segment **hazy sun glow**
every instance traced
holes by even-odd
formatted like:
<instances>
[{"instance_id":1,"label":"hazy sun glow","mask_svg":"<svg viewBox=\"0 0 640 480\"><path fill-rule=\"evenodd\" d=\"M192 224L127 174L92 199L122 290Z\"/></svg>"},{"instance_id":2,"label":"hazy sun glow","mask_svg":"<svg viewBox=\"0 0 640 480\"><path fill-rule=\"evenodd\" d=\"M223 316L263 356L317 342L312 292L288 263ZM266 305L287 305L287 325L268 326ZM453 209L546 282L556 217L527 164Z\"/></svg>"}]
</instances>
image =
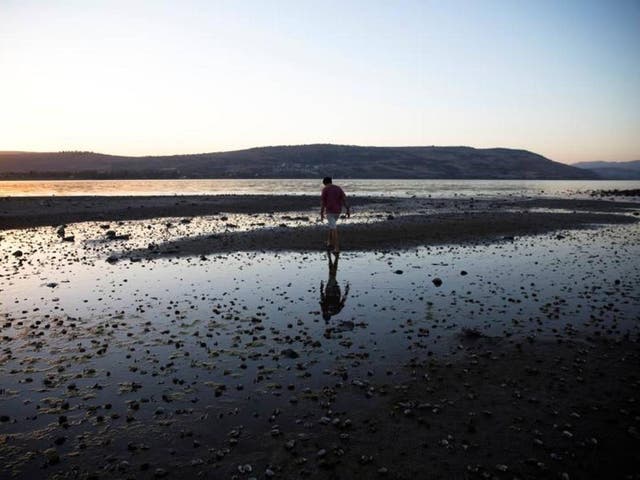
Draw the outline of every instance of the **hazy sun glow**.
<instances>
[{"instance_id":1,"label":"hazy sun glow","mask_svg":"<svg viewBox=\"0 0 640 480\"><path fill-rule=\"evenodd\" d=\"M134 155L206 152L267 145L327 142L366 145L461 145L525 148L563 162L590 160L630 160L640 158L640 1L632 1L397 1L196 1L174 2L140 1L4 1L0 2L0 150L86 150Z\"/></svg>"}]
</instances>

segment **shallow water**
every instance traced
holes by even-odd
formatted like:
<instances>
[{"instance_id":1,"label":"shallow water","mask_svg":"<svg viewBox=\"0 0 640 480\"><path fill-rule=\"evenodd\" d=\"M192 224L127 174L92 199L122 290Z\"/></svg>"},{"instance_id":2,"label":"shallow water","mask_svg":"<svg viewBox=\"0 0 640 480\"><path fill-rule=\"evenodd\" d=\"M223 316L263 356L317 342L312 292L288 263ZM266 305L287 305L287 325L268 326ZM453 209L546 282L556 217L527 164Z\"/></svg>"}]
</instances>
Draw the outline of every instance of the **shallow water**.
<instances>
[{"instance_id":1,"label":"shallow water","mask_svg":"<svg viewBox=\"0 0 640 480\"><path fill-rule=\"evenodd\" d=\"M179 218L109 225L119 233L131 234L130 240L106 241L100 223L71 224L66 231L77 236L74 243L62 242L53 228L6 231L0 244L0 257L4 258L0 279L1 344L0 365L0 414L11 418L0 425L2 434L16 434L15 442L29 448L44 448L60 435L60 416L65 415L64 431L81 439L59 447L61 454L72 452L94 432L114 436L114 442L143 437L170 422L174 430L208 416L233 413L233 422L251 425L251 412L263 417L276 408L296 408L299 399L319 394L327 383L348 382L366 389L371 383L394 374L414 356L456 356L464 327L509 343L537 338L640 335L640 229L637 224L524 238L492 244L429 247L399 251L345 252L340 256L335 280L345 301L342 309L325 321L321 306L321 285L331 280L326 253L242 253L106 263L109 253L146 246L150 238L163 241L222 228L232 221L241 230L269 216L234 215L224 220L208 216L183 224ZM436 276L442 280L441 287L432 283ZM117 430L128 432L118 440ZM12 255L19 247L22 257Z\"/></svg>"},{"instance_id":2,"label":"shallow water","mask_svg":"<svg viewBox=\"0 0 640 480\"><path fill-rule=\"evenodd\" d=\"M7 232L1 255L10 259L1 279L4 346L12 353L1 362L5 388L23 391L24 361L28 357L34 385L40 387L48 369L82 355L80 348L95 354L82 362L100 372L111 370L115 381L138 379L139 373L127 373L127 367L137 362L150 371L175 355L176 368L215 382L224 381L226 367L238 375L234 382L250 382L258 372L257 364L271 365L273 355L290 346L315 365L313 372L336 368L350 354L369 353L359 374L407 355L413 348L443 354L463 327L474 328L490 336L550 335L575 331L592 333L605 327L616 335L639 333L640 286L638 229L636 225L567 233L559 240L555 234L490 245L422 248L400 252L346 252L339 259L337 281L342 293L350 285L343 309L326 323L320 309L320 284L328 282L328 261L324 253L241 253L213 256L203 260L197 257L106 264L107 249L122 248L117 242L101 243L88 238L75 244L61 243L51 228ZM44 237L32 251L26 248L22 262L10 255L17 244L34 243L34 234ZM145 234L141 223L129 222L127 229L134 237ZM280 370L276 376L280 382L290 382L292 373ZM126 359L126 350L133 345L145 352ZM210 361L214 353L214 369L187 366ZM95 355L105 339L109 344L107 355ZM255 356L245 369L238 369L242 357ZM96 223L76 227L97 232L101 231ZM95 383L92 379L78 379L78 388ZM167 341L172 338L183 345L177 350ZM440 288L431 283L436 276L444 281ZM33 407L22 405L18 409L26 415ZM34 400L41 396L27 388ZM311 346L317 340L322 347Z\"/></svg>"},{"instance_id":3,"label":"shallow water","mask_svg":"<svg viewBox=\"0 0 640 480\"><path fill-rule=\"evenodd\" d=\"M198 180L185 179L181 180L73 180L51 181L0 181L0 196L67 196L90 195L110 196L131 195L193 195L216 194L307 194L316 195L321 187L320 180L296 179L234 179ZM350 195L365 196L430 197L439 198L455 197L540 196L587 196L592 190L640 189L640 181L524 180L377 180L335 179Z\"/></svg>"}]
</instances>

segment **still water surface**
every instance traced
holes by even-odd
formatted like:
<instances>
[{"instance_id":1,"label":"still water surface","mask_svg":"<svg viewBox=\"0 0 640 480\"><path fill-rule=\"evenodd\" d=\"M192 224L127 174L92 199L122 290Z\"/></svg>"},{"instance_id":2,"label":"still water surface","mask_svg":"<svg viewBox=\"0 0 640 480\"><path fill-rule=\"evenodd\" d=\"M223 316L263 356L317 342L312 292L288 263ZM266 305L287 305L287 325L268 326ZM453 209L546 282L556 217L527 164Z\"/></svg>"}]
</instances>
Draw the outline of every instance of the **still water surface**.
<instances>
[{"instance_id":1,"label":"still water surface","mask_svg":"<svg viewBox=\"0 0 640 480\"><path fill-rule=\"evenodd\" d=\"M142 195L194 195L251 194L317 194L321 184L320 180L311 179L209 179L203 180L181 179L175 180L74 180L52 181L0 181L0 196L70 196L93 195L101 196ZM487 197L511 195L516 196L586 196L590 191L605 189L640 189L640 181L520 180L390 180L336 179L351 195L364 196L425 197Z\"/></svg>"}]
</instances>

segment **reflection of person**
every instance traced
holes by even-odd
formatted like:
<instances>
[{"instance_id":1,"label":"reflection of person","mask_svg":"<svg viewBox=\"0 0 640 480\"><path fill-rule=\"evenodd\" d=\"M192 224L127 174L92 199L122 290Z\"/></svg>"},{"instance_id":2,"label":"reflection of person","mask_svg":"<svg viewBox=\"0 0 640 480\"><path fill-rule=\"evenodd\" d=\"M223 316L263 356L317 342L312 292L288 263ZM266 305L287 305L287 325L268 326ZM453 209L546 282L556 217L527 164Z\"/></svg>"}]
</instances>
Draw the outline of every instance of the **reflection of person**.
<instances>
[{"instance_id":1,"label":"reflection of person","mask_svg":"<svg viewBox=\"0 0 640 480\"><path fill-rule=\"evenodd\" d=\"M327 252L327 255L329 263L329 277L326 285L321 281L320 289L321 299L320 303L322 311L322 315L325 321L330 320L332 316L336 315L343 309L349 290L349 283L346 284L344 295L342 295L340 287L336 279L339 255L334 253L335 257L333 263L331 257L331 253Z\"/></svg>"},{"instance_id":2,"label":"reflection of person","mask_svg":"<svg viewBox=\"0 0 640 480\"><path fill-rule=\"evenodd\" d=\"M332 185L332 177L325 177L323 180L324 187L321 194L321 220L323 220L326 214L329 230L327 245L328 250L332 249L336 253L340 252L339 247L337 225L337 221L341 213L343 205L346 209L346 215L350 218L350 208L346 200L346 196L343 189L336 185Z\"/></svg>"}]
</instances>

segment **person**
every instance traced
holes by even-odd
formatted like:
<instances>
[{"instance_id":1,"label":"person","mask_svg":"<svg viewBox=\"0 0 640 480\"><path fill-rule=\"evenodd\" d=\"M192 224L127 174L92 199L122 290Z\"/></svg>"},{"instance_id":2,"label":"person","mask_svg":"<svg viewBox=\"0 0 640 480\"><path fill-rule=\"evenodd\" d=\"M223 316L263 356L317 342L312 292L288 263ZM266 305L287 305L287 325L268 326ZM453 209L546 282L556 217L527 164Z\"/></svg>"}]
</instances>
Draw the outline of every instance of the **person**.
<instances>
[{"instance_id":1,"label":"person","mask_svg":"<svg viewBox=\"0 0 640 480\"><path fill-rule=\"evenodd\" d=\"M326 285L321 280L320 289L320 302L323 319L327 322L335 315L339 313L344 307L349 291L349 283L346 284L344 295L342 295L341 289L336 279L338 266L339 255L335 254L335 259L332 263L331 253L327 252L329 267L329 277Z\"/></svg>"},{"instance_id":2,"label":"person","mask_svg":"<svg viewBox=\"0 0 640 480\"><path fill-rule=\"evenodd\" d=\"M323 187L321 195L321 209L320 216L323 221L326 215L329 231L326 247L330 252L332 249L335 254L340 253L337 226L337 222L342 211L343 205L346 209L346 215L350 218L350 208L347 202L345 192L338 186L333 184L331 176L323 178Z\"/></svg>"}]
</instances>

